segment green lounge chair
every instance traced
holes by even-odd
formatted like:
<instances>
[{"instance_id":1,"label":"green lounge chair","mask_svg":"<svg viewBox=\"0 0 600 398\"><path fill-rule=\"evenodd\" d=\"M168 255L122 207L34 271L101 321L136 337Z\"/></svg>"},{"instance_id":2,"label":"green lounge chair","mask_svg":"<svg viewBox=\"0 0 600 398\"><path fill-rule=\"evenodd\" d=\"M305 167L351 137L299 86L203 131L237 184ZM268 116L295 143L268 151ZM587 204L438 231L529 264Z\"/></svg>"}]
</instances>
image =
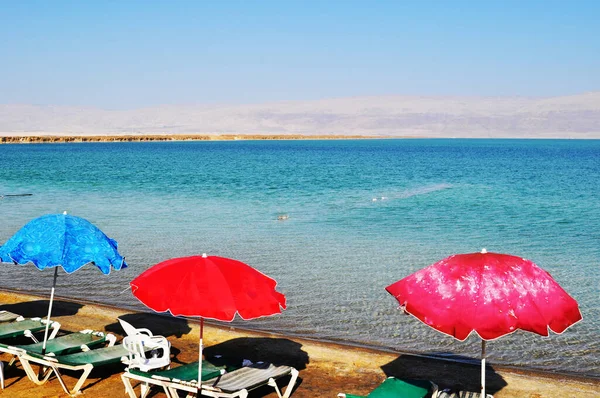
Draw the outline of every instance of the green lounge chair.
<instances>
[{"instance_id":1,"label":"green lounge chair","mask_svg":"<svg viewBox=\"0 0 600 398\"><path fill-rule=\"evenodd\" d=\"M69 334L51 339L46 342L45 355L62 355L70 353L88 350L99 346L103 344L108 340L110 346L114 345L115 337L109 334L108 336L101 332L97 332L90 330L85 330L78 332ZM42 353L43 349L43 342L31 343L33 344L11 346L6 344L0 343L0 352L8 353L14 355L8 366L12 365L24 351L33 356L43 357ZM3 379L3 365L0 369L0 385L4 390Z\"/></svg>"},{"instance_id":2,"label":"green lounge chair","mask_svg":"<svg viewBox=\"0 0 600 398\"><path fill-rule=\"evenodd\" d=\"M94 348L104 344L107 339L109 340L109 345L114 345L114 336L110 335L107 336L103 333L90 330L82 330L82 331L68 334L51 339L46 342L45 354L63 355ZM38 342L30 344L13 346L0 342L0 352L14 353L15 356L23 350L33 355L37 354L42 356L43 342Z\"/></svg>"},{"instance_id":3,"label":"green lounge chair","mask_svg":"<svg viewBox=\"0 0 600 398\"><path fill-rule=\"evenodd\" d=\"M0 322L0 340L3 341L23 336L30 337L36 344L38 341L33 334L33 333L41 331L45 329L47 321L40 318L25 319L21 316L17 316L16 320L10 321ZM51 321L50 326L53 330L49 337L50 340L55 337L60 327L59 323ZM4 363L0 361L0 387L4 390ZM8 352L6 349L7 346L0 343L0 352ZM11 365L14 361L14 357L10 363Z\"/></svg>"},{"instance_id":4,"label":"green lounge chair","mask_svg":"<svg viewBox=\"0 0 600 398\"><path fill-rule=\"evenodd\" d=\"M172 397L168 385L169 382L186 382L195 384L197 382L199 361L192 363L186 364L175 368L164 370L160 370L144 371L137 369L128 368L121 377L125 386L126 393L132 398L138 397L135 392L132 380L140 382L140 398L145 398L148 394L153 386L162 388L168 398ZM204 360L202 366L202 380L205 381L215 378L225 373L225 366L215 366Z\"/></svg>"},{"instance_id":5,"label":"green lounge chair","mask_svg":"<svg viewBox=\"0 0 600 398\"><path fill-rule=\"evenodd\" d=\"M202 395L217 398L246 398L251 390L267 385L274 388L279 398L289 398L295 385L298 376L298 372L295 368L288 366L277 366L266 363L257 363L240 368L208 380L202 384ZM193 396L197 393L197 383L177 382L174 380L167 383L167 388L170 392L170 397L178 397L178 391L183 391L188 392L188 397ZM279 390L276 380L290 375L290 380L283 391Z\"/></svg>"},{"instance_id":6,"label":"green lounge chair","mask_svg":"<svg viewBox=\"0 0 600 398\"><path fill-rule=\"evenodd\" d=\"M106 336L101 332L97 332L90 330L85 330L78 332L69 334L51 339L46 342L45 355L63 355L76 352L83 351L98 347L103 344L108 340L109 346L114 345L115 339L113 335ZM31 343L33 344L11 346L6 344L0 343L0 352L8 353L13 355L13 359L10 361L9 366L13 364L23 350L27 351L30 355L37 355L42 356L43 342Z\"/></svg>"},{"instance_id":7,"label":"green lounge chair","mask_svg":"<svg viewBox=\"0 0 600 398\"><path fill-rule=\"evenodd\" d=\"M218 398L246 398L251 390L267 385L274 388L279 398L289 398L298 376L298 371L294 368L287 366L275 366L271 364L259 363L244 367L209 378L208 372L222 372L222 368L216 367L209 368L205 374L203 361L203 381L201 387L201 395ZM142 392L139 398L146 398L150 385L161 386L168 398L174 398L179 397L179 391L186 392L188 397L198 396L197 372L198 362L185 366L190 368L184 372L178 373L178 368L155 372L142 372L129 370L121 376L130 398L137 398L130 380L136 380L142 382ZM279 389L276 380L286 376L290 376L290 380L283 391Z\"/></svg>"},{"instance_id":8,"label":"green lounge chair","mask_svg":"<svg viewBox=\"0 0 600 398\"><path fill-rule=\"evenodd\" d=\"M431 382L426 380L403 380L393 377L389 377L379 386L366 396L362 396L342 393L338 394L338 397L343 398L391 398L395 397L410 398L416 398L435 397L437 393L437 386Z\"/></svg>"},{"instance_id":9,"label":"green lounge chair","mask_svg":"<svg viewBox=\"0 0 600 398\"><path fill-rule=\"evenodd\" d=\"M18 317L15 321L9 322L0 322L0 341L23 336L31 337L37 344L38 341L33 337L33 333L41 331L45 329L47 322L45 319L37 318L26 319L22 317ZM59 323L50 320L50 326L53 330L49 337L50 340L55 337L60 327Z\"/></svg>"},{"instance_id":10,"label":"green lounge chair","mask_svg":"<svg viewBox=\"0 0 600 398\"><path fill-rule=\"evenodd\" d=\"M49 377L54 373L65 392L70 396L74 396L80 393L80 390L92 370L97 367L116 364L127 360L128 350L121 345L113 345L115 346L104 347L88 351L59 356L31 354L24 350L19 350L18 357L29 379L35 383L41 385L48 381ZM83 372L73 388L69 389L63 379L60 372L62 370L81 371ZM33 368L32 364L40 365L47 368L41 378Z\"/></svg>"}]
</instances>

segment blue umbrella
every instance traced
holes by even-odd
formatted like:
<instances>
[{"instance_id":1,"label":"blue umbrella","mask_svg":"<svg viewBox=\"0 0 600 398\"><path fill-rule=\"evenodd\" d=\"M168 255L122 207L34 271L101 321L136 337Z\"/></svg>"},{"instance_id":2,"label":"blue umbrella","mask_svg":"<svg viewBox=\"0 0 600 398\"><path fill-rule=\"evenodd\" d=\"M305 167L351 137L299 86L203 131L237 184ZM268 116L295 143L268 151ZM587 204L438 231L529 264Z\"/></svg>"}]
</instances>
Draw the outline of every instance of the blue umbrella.
<instances>
[{"instance_id":1,"label":"blue umbrella","mask_svg":"<svg viewBox=\"0 0 600 398\"><path fill-rule=\"evenodd\" d=\"M117 250L117 242L109 238L99 229L88 221L78 217L65 214L53 214L42 216L31 221L24 226L0 247L0 262L9 262L22 265L31 262L40 270L55 267L54 277L49 306L48 317L44 339L43 351L45 348L57 276L58 266L61 266L66 273L71 273L89 263L95 264L103 274L109 274L112 266L116 271L128 266Z\"/></svg>"}]
</instances>

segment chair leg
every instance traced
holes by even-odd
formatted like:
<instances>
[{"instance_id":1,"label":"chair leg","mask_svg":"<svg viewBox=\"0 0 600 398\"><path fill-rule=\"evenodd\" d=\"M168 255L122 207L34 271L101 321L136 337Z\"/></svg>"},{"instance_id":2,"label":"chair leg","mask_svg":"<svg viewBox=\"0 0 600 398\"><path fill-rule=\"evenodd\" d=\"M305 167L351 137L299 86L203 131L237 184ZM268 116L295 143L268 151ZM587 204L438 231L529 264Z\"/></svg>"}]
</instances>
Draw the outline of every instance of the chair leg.
<instances>
[{"instance_id":1,"label":"chair leg","mask_svg":"<svg viewBox=\"0 0 600 398\"><path fill-rule=\"evenodd\" d=\"M75 395L70 392L57 368L54 368L54 372L56 376L64 391L70 396L74 396Z\"/></svg>"},{"instance_id":2,"label":"chair leg","mask_svg":"<svg viewBox=\"0 0 600 398\"><path fill-rule=\"evenodd\" d=\"M42 374L38 375L38 374L33 368L28 360L24 358L20 358L20 360L22 367L29 379L37 385L42 385L48 381L52 374L55 368L50 367L46 367Z\"/></svg>"},{"instance_id":3,"label":"chair leg","mask_svg":"<svg viewBox=\"0 0 600 398\"><path fill-rule=\"evenodd\" d=\"M52 366L53 372L56 376L63 389L70 397L74 397L80 394L80 390L82 386L91 372L93 368L93 364L87 364L77 370L83 370L82 374L75 385L73 389L69 389L66 384L62 377L59 370L56 366Z\"/></svg>"},{"instance_id":4,"label":"chair leg","mask_svg":"<svg viewBox=\"0 0 600 398\"><path fill-rule=\"evenodd\" d=\"M267 384L273 388L274 388L276 393L279 398L282 398L282 395L280 390L276 382L273 378L270 378Z\"/></svg>"},{"instance_id":5,"label":"chair leg","mask_svg":"<svg viewBox=\"0 0 600 398\"><path fill-rule=\"evenodd\" d=\"M4 376L4 364L1 360L0 362L0 385L3 391L4 387L5 389Z\"/></svg>"},{"instance_id":6,"label":"chair leg","mask_svg":"<svg viewBox=\"0 0 600 398\"><path fill-rule=\"evenodd\" d=\"M130 398L137 398L137 396L135 392L132 383L131 385L131 381L124 373L123 375L122 373L121 378L124 384L126 392Z\"/></svg>"},{"instance_id":7,"label":"chair leg","mask_svg":"<svg viewBox=\"0 0 600 398\"><path fill-rule=\"evenodd\" d=\"M146 398L149 393L151 389L149 384L148 383L144 383L142 382L140 386L140 398Z\"/></svg>"},{"instance_id":8,"label":"chair leg","mask_svg":"<svg viewBox=\"0 0 600 398\"><path fill-rule=\"evenodd\" d=\"M83 369L83 373L73 389L71 391L65 390L69 394L72 396L76 395L80 390L82 386L85 382L87 379L93 368L93 364L86 364ZM57 376L61 381L61 378L56 370ZM63 386L64 387L64 383L61 383Z\"/></svg>"},{"instance_id":9,"label":"chair leg","mask_svg":"<svg viewBox=\"0 0 600 398\"><path fill-rule=\"evenodd\" d=\"M178 393L177 389L164 385L163 387L165 394L168 397L166 398L179 397L179 393ZM191 395L191 393L186 396L188 397L192 396Z\"/></svg>"},{"instance_id":10,"label":"chair leg","mask_svg":"<svg viewBox=\"0 0 600 398\"><path fill-rule=\"evenodd\" d=\"M131 378L126 375L122 373L121 378L124 384L126 393L130 398L138 398L135 392L135 389L131 381ZM137 380L140 382L140 393L139 398L146 398L151 390L151 385L147 382Z\"/></svg>"},{"instance_id":11,"label":"chair leg","mask_svg":"<svg viewBox=\"0 0 600 398\"><path fill-rule=\"evenodd\" d=\"M290 375L290 380L285 389L283 395L276 382L273 378L269 379L268 385L274 388L279 398L289 398L294 387L299 373L297 369L293 368L292 367Z\"/></svg>"}]
</instances>

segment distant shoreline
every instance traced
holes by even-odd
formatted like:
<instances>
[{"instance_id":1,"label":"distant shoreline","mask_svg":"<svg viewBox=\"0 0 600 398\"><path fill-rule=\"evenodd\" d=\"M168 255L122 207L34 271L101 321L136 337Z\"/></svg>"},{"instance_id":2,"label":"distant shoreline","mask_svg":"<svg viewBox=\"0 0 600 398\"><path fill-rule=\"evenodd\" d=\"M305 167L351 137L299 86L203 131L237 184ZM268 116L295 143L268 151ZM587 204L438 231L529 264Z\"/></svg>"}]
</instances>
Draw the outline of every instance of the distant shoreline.
<instances>
[{"instance_id":1,"label":"distant shoreline","mask_svg":"<svg viewBox=\"0 0 600 398\"><path fill-rule=\"evenodd\" d=\"M93 142L137 142L160 141L225 141L248 140L333 140L356 139L413 138L415 137L390 137L376 136L354 135L298 135L300 134L286 135L279 134L273 135L249 135L223 134L219 135L199 134L157 134L155 135L45 135L28 135L0 136L0 143L10 144L15 143L70 143Z\"/></svg>"},{"instance_id":2,"label":"distant shoreline","mask_svg":"<svg viewBox=\"0 0 600 398\"><path fill-rule=\"evenodd\" d=\"M488 139L543 140L596 140L600 138L586 137L507 137L502 136L496 137L458 136L454 137L422 136L393 136L357 135L313 135L291 134L254 134L250 135L242 134L146 134L136 135L132 134L116 135L44 135L0 135L0 144L26 144L49 143L88 143L111 142L165 142L170 141L174 142L193 141L238 141L261 140L270 141L283 140L381 140L388 139L392 140L403 139L464 139L469 140Z\"/></svg>"}]
</instances>

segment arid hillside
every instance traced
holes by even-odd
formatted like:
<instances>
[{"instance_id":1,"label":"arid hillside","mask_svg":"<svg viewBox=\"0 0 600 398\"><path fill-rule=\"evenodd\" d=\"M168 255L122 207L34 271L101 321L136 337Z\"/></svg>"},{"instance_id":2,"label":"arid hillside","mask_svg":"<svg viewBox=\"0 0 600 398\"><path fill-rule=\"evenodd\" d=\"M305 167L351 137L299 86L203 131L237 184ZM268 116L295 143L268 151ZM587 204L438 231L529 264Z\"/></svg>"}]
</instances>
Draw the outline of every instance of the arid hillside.
<instances>
[{"instance_id":1,"label":"arid hillside","mask_svg":"<svg viewBox=\"0 0 600 398\"><path fill-rule=\"evenodd\" d=\"M0 105L0 136L73 135L77 136L122 135L312 135L442 137L504 137L527 138L600 138L600 91L576 95L540 98L518 97L426 97L402 96L338 98L310 101L296 101L249 105L199 105L165 106L128 110L106 110L93 108L25 105Z\"/></svg>"}]
</instances>

